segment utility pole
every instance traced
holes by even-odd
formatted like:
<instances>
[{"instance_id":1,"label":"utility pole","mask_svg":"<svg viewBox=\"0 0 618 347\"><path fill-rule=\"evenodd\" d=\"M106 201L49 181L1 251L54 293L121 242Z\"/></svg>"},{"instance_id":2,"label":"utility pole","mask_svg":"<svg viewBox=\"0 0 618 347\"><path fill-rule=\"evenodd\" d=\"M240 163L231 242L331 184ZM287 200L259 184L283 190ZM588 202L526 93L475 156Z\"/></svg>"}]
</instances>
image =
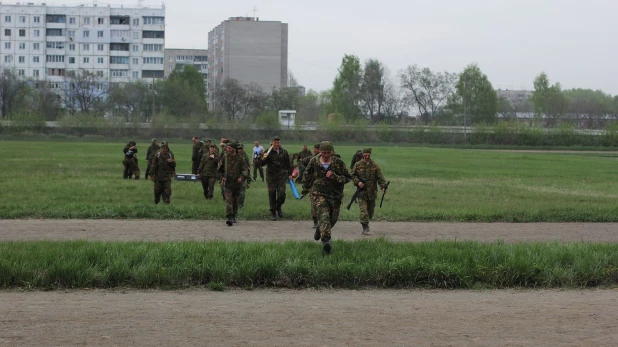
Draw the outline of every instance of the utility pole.
<instances>
[{"instance_id":1,"label":"utility pole","mask_svg":"<svg viewBox=\"0 0 618 347\"><path fill-rule=\"evenodd\" d=\"M463 82L464 89L464 93L463 97L464 101L464 142L467 143L467 121L466 123L467 109L466 107L467 103L467 88L465 78Z\"/></svg>"}]
</instances>

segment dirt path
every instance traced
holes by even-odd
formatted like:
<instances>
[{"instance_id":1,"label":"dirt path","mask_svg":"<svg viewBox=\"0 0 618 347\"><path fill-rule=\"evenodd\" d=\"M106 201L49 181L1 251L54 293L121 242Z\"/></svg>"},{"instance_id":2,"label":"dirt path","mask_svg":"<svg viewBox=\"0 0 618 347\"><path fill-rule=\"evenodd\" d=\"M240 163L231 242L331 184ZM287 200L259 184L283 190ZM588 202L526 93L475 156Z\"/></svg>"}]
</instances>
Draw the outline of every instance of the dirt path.
<instances>
[{"instance_id":1,"label":"dirt path","mask_svg":"<svg viewBox=\"0 0 618 347\"><path fill-rule=\"evenodd\" d=\"M133 241L214 240L270 241L277 240L312 240L313 231L311 222L280 221L276 222L252 221L241 221L233 227L228 227L221 221L167 221L145 220L0 220L0 242L23 240L70 240L79 239L117 241ZM618 242L618 223L532 223L526 224L504 223L399 223L377 222L371 224L371 238L382 236L394 241L411 242L442 240L473 240L483 242L502 240L510 243L522 241L597 242ZM332 231L334 239L355 240L364 238L360 225L355 222L339 222Z\"/></svg>"},{"instance_id":2,"label":"dirt path","mask_svg":"<svg viewBox=\"0 0 618 347\"><path fill-rule=\"evenodd\" d=\"M220 293L201 290L173 292L108 291L107 290L58 292L0 292L0 346L69 346L78 345L101 346L244 346L248 345L265 346L381 346L465 346L615 346L618 335L618 292L613 290L567 291L398 291L382 290L340 291L288 290L228 291Z\"/></svg>"},{"instance_id":3,"label":"dirt path","mask_svg":"<svg viewBox=\"0 0 618 347\"><path fill-rule=\"evenodd\" d=\"M547 290L512 291L335 290L259 290L253 291L229 290L221 293L200 289L182 291L92 290L41 292L0 291L0 346L72 346L76 345L107 346L131 345L138 346L291 346L379 346L384 345L469 346L614 346L618 337L618 289L565 291ZM220 221L86 220L0 220L0 242L23 240L68 240L77 239L131 241L208 240L213 239L258 241L281 240L310 240L313 232L310 222L242 222L230 229ZM517 242L522 241L557 241L618 242L618 224L548 223L523 224L421 223L372 223L372 237L384 236L395 241L417 242L437 239ZM350 240L361 239L358 223L342 222L334 230L334 238Z\"/></svg>"}]
</instances>

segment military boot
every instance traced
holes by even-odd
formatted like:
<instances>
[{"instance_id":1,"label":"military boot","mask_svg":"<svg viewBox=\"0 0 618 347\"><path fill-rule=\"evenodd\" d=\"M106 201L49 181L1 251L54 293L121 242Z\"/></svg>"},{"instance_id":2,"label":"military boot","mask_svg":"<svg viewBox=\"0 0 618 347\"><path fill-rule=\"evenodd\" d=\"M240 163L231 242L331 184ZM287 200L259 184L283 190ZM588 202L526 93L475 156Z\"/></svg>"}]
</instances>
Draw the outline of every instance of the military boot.
<instances>
[{"instance_id":1,"label":"military boot","mask_svg":"<svg viewBox=\"0 0 618 347\"><path fill-rule=\"evenodd\" d=\"M318 226L318 219L317 217L313 217L313 227L315 230Z\"/></svg>"},{"instance_id":2,"label":"military boot","mask_svg":"<svg viewBox=\"0 0 618 347\"><path fill-rule=\"evenodd\" d=\"M326 255L327 253L327 255L331 253L331 247L330 240L326 241L322 241L323 246L323 250Z\"/></svg>"},{"instance_id":3,"label":"military boot","mask_svg":"<svg viewBox=\"0 0 618 347\"><path fill-rule=\"evenodd\" d=\"M271 210L271 219L272 221L276 221L277 219L277 215L275 210Z\"/></svg>"},{"instance_id":4,"label":"military boot","mask_svg":"<svg viewBox=\"0 0 618 347\"><path fill-rule=\"evenodd\" d=\"M369 225L366 223L362 223L362 227L363 229L362 234L365 235L369 233L370 231Z\"/></svg>"},{"instance_id":5,"label":"military boot","mask_svg":"<svg viewBox=\"0 0 618 347\"><path fill-rule=\"evenodd\" d=\"M280 206L277 210L277 215L278 213L279 218L284 218L284 214Z\"/></svg>"},{"instance_id":6,"label":"military boot","mask_svg":"<svg viewBox=\"0 0 618 347\"><path fill-rule=\"evenodd\" d=\"M321 237L321 233L319 229L319 225L317 228L316 226L316 229L314 233L314 240L319 241Z\"/></svg>"},{"instance_id":7,"label":"military boot","mask_svg":"<svg viewBox=\"0 0 618 347\"><path fill-rule=\"evenodd\" d=\"M228 217L226 220L226 224L231 227L233 224L233 222L232 217Z\"/></svg>"},{"instance_id":8,"label":"military boot","mask_svg":"<svg viewBox=\"0 0 618 347\"><path fill-rule=\"evenodd\" d=\"M235 224L237 223L237 220L235 215L233 216L232 217L232 223Z\"/></svg>"},{"instance_id":9,"label":"military boot","mask_svg":"<svg viewBox=\"0 0 618 347\"><path fill-rule=\"evenodd\" d=\"M135 180L139 180L140 178L140 176L135 176Z\"/></svg>"}]
</instances>

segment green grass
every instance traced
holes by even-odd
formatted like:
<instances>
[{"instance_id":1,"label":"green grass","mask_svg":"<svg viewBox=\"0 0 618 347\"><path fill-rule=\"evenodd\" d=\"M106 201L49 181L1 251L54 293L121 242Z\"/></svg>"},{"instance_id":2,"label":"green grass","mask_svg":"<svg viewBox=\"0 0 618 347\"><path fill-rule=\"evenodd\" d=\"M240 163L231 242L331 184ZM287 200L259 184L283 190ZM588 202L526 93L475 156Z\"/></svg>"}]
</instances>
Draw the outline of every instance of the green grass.
<instances>
[{"instance_id":1,"label":"green grass","mask_svg":"<svg viewBox=\"0 0 618 347\"><path fill-rule=\"evenodd\" d=\"M374 146L374 157L392 184L382 209L377 209L376 220L409 221L558 222L618 222L616 174L618 163L613 153L519 153L419 147ZM161 219L223 219L224 205L218 192L214 201L207 201L203 198L201 184L173 181L172 205L153 205L152 182L144 181L122 180L122 142L110 142L0 141L0 180L3 188L0 194L0 218L116 218ZM266 184L258 181L249 189L245 206L241 212L241 218L256 220L269 218ZM288 199L284 207L289 219L309 219L309 199L295 200L288 189ZM178 162L177 173L190 173L191 142L170 143ZM355 188L348 183L340 220L358 220L358 206L354 204L350 212L344 209ZM362 146L341 146L334 144L348 165L353 152ZM145 172L146 143L138 143L140 167ZM289 150L301 150L299 145L286 145Z\"/></svg>"},{"instance_id":2,"label":"green grass","mask_svg":"<svg viewBox=\"0 0 618 347\"><path fill-rule=\"evenodd\" d=\"M229 287L245 288L282 287L286 288L329 287L349 288L369 286L383 288L511 288L516 287L539 288L614 286L618 283L618 244L560 243L547 244L539 243L517 244L438 241L414 244L390 242L382 239L351 242L337 241L333 242L333 255L323 256L320 243L301 242L269 243L226 242L180 242L158 243L136 242L94 242L80 241L58 242L16 242L0 243L0 288L52 289L61 288L106 288L117 287L170 289L203 286L219 291Z\"/></svg>"}]
</instances>

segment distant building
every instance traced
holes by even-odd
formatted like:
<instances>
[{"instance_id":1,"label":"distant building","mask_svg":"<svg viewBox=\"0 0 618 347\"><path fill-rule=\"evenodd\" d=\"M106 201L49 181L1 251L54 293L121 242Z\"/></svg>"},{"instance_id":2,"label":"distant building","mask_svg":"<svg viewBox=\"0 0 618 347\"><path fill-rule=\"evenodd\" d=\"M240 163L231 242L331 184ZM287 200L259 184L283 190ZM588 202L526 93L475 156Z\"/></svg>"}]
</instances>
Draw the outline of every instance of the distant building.
<instances>
[{"instance_id":1,"label":"distant building","mask_svg":"<svg viewBox=\"0 0 618 347\"><path fill-rule=\"evenodd\" d=\"M177 65L178 66L193 65L203 76L207 92L208 94L208 51L201 49L165 49L165 77L167 78Z\"/></svg>"},{"instance_id":2,"label":"distant building","mask_svg":"<svg viewBox=\"0 0 618 347\"><path fill-rule=\"evenodd\" d=\"M247 17L231 17L209 32L208 37L208 47L209 59L208 70L209 104L216 107L214 96L218 86L222 84L224 80L229 78L234 79L245 85L255 83L267 92L273 89L287 86L288 68L288 24L277 21L261 21L257 18Z\"/></svg>"},{"instance_id":3,"label":"distant building","mask_svg":"<svg viewBox=\"0 0 618 347\"><path fill-rule=\"evenodd\" d=\"M526 90L504 90L498 89L500 90L496 90L498 97L503 97L510 101L513 106L520 105L526 102L531 98L534 91Z\"/></svg>"},{"instance_id":4,"label":"distant building","mask_svg":"<svg viewBox=\"0 0 618 347\"><path fill-rule=\"evenodd\" d=\"M279 122L282 128L285 129L289 129L295 127L296 110L280 110L278 113L279 118Z\"/></svg>"}]
</instances>

